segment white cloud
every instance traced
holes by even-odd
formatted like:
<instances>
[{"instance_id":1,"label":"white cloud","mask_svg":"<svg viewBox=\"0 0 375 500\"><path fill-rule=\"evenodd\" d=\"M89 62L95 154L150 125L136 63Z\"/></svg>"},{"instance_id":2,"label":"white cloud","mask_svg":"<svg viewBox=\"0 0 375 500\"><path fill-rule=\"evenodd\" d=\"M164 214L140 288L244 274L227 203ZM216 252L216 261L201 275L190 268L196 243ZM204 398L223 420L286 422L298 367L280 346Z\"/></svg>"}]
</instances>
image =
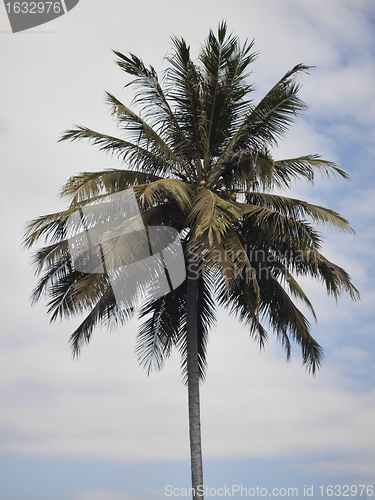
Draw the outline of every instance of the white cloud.
<instances>
[{"instance_id":1,"label":"white cloud","mask_svg":"<svg viewBox=\"0 0 375 500\"><path fill-rule=\"evenodd\" d=\"M314 114L321 120L326 119L332 119L341 120L347 117L354 117L356 121L353 125L363 124L367 126L371 125L374 126L375 92L373 83L375 76L375 67L373 59L368 58L363 61L359 61L349 66L344 65L334 68L330 71L325 68L316 72L316 78L310 78L308 84L309 93L311 96L309 101L313 107Z\"/></svg>"},{"instance_id":2,"label":"white cloud","mask_svg":"<svg viewBox=\"0 0 375 500\"><path fill-rule=\"evenodd\" d=\"M16 350L3 361L4 373L11 367L16 374L2 391L1 427L7 431L2 444L3 452L28 456L128 460L187 459L188 453L187 413L186 391L180 381L178 361L174 356L159 375L146 378L135 362L131 339L122 334L99 333L78 364L72 364L62 345L43 345ZM221 314L218 331L211 334L208 379L202 388L202 420L204 453L206 458L308 456L327 454L343 455L348 468L352 457L370 454L375 444L372 429L375 413L375 390L366 390L358 393L341 369L352 357L357 365L366 360L366 353L359 349L338 349L335 354L338 363L324 366L317 378L311 378L300 366L300 352L294 347L292 363L287 366L272 337L265 353L258 354L256 347L240 327L233 328L233 322ZM36 353L41 346L44 353L43 358Z\"/></svg>"}]
</instances>

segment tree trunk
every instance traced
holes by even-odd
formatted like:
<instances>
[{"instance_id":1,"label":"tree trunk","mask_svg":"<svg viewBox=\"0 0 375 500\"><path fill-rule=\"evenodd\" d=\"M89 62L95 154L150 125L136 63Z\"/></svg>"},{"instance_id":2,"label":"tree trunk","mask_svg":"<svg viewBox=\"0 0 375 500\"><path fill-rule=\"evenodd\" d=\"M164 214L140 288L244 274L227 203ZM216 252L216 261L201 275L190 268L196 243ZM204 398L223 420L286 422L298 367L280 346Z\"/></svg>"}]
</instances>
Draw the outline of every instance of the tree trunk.
<instances>
[{"instance_id":1,"label":"tree trunk","mask_svg":"<svg viewBox=\"0 0 375 500\"><path fill-rule=\"evenodd\" d=\"M186 311L187 321L187 360L188 394L189 430L191 465L192 491L193 500L203 499L203 474L201 440L200 407L199 382L198 353L198 320L197 316L198 304L198 274L194 266L191 262L187 271Z\"/></svg>"}]
</instances>

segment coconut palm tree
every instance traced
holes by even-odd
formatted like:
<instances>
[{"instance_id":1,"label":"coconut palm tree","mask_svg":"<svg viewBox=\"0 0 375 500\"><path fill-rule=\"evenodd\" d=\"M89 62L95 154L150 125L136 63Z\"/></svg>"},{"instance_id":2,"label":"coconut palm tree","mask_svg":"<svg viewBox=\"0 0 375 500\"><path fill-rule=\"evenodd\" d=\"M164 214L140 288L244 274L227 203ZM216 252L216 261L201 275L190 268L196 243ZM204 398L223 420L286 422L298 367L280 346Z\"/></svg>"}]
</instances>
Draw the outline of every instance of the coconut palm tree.
<instances>
[{"instance_id":1,"label":"coconut palm tree","mask_svg":"<svg viewBox=\"0 0 375 500\"><path fill-rule=\"evenodd\" d=\"M134 105L140 107L138 115L107 92L106 99L119 126L119 138L80 126L66 132L61 141L86 139L118 157L126 168L84 173L71 177L61 191L70 203L65 211L41 217L29 223L24 245L30 247L43 238L49 243L35 254L35 262L41 277L33 295L34 302L46 294L51 321L87 311L87 315L71 337L73 352L78 355L83 344L89 342L94 326L101 324L122 324L136 313L141 318L136 348L139 363L148 370L160 369L173 348L180 350L182 370L188 393L192 485L193 498L203 498L203 474L201 444L199 383L205 376L207 337L215 322L217 305L224 306L244 324L261 347L266 343L268 327L279 337L289 359L292 341L301 346L303 364L313 374L321 366L323 350L311 335L309 322L295 302L305 304L315 319L314 308L296 279L302 275L324 282L328 293L336 298L345 290L355 300L359 295L346 272L323 256L318 224L353 233L348 221L333 210L274 193L278 188L289 188L296 178L313 182L317 172L348 177L346 173L333 163L312 154L289 159L275 160L272 152L295 118L306 106L298 96L300 87L295 77L310 68L300 63L285 74L259 103L250 100L253 88L248 82L250 64L254 61L253 42L240 43L237 37L227 33L226 22L221 22L216 36L211 30L195 64L191 59L189 47L183 38L172 37L172 53L167 56L169 67L161 80L152 66L146 67L140 57L115 52L119 67L134 78L129 84L135 88ZM173 228L179 235L186 268L186 279L168 293L146 294L158 286L153 276L146 287L140 279L124 301L115 297L109 269L94 273L79 266L73 257L69 238L96 225L81 211L90 207L108 207L113 195L130 189L134 192L144 227ZM100 250L102 263L120 259L121 265L131 261L142 241L137 231L129 233L121 246L114 228ZM79 212L84 229L70 223L72 215ZM147 230L141 237L150 244Z\"/></svg>"}]
</instances>

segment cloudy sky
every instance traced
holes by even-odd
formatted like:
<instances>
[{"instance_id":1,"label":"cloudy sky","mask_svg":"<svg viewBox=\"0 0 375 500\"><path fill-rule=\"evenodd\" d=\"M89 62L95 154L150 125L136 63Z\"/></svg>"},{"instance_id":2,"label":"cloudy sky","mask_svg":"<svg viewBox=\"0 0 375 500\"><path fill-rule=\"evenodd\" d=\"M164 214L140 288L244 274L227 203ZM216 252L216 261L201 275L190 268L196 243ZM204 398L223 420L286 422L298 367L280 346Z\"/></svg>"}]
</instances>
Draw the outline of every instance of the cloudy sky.
<instances>
[{"instance_id":1,"label":"cloudy sky","mask_svg":"<svg viewBox=\"0 0 375 500\"><path fill-rule=\"evenodd\" d=\"M133 95L122 87L129 81L114 63L113 50L135 53L159 70L163 70L172 34L183 36L190 43L194 58L210 27L214 29L223 18L242 40L254 38L259 57L253 65L251 80L256 85L255 99L261 98L285 72L300 62L315 66L310 75L303 75L301 96L309 105L274 155L279 158L316 153L339 164L350 174L351 180L319 178L314 187L296 183L293 195L330 207L349 219L356 236L324 231L326 256L346 269L361 293L361 302L354 303L344 295L337 305L319 283L303 282L319 317L311 332L326 350L324 367L314 379L302 369L299 349L295 347L288 365L281 347L271 335L265 352L260 353L243 328L221 311L217 328L210 337L207 380L202 388L202 416L205 483L212 489L239 484L246 488L299 488L299 496L303 496L303 488L313 487L314 497L322 497L320 485L375 485L374 279L375 135L375 4L373 0L214 0L128 2L120 0L83 0L67 14L47 24L13 35L3 3L0 7L0 114L0 143L2 194L0 201L1 244L0 417L0 497L9 500L137 500L166 498L166 484L178 488L189 487L187 396L181 380L178 355L171 357L162 372L148 376L138 367L134 353L136 322L112 332L97 330L89 347L84 348L80 361L72 361L68 338L80 319L50 325L44 303L31 308L29 298L36 281L31 268L31 254L21 249L20 243L26 221L65 207L57 193L66 180L76 172L118 168L118 162L85 143L57 144L61 133L75 123L108 133L115 129L104 103L105 89L129 104Z\"/></svg>"}]
</instances>

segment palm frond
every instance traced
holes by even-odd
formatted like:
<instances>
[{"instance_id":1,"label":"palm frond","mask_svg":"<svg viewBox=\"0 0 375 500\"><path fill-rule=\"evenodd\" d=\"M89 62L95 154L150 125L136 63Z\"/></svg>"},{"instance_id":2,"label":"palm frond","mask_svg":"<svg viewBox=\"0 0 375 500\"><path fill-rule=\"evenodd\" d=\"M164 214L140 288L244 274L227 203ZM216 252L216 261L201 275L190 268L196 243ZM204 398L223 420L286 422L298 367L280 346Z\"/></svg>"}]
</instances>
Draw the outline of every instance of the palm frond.
<instances>
[{"instance_id":1,"label":"palm frond","mask_svg":"<svg viewBox=\"0 0 375 500\"><path fill-rule=\"evenodd\" d=\"M110 152L115 155L123 162L127 162L132 169L140 169L146 173L154 175L162 175L170 171L170 164L167 158L156 154L140 146L113 136L111 136L94 131L86 127L77 126L77 128L66 131L64 135L59 140L59 142L67 140L74 141L87 139L95 145L100 145L100 151Z\"/></svg>"},{"instance_id":2,"label":"palm frond","mask_svg":"<svg viewBox=\"0 0 375 500\"><path fill-rule=\"evenodd\" d=\"M34 254L32 263L35 267L35 274L40 274L44 268L48 269L59 263L64 257L69 260L70 256L68 254L68 244L67 240L62 240L62 241L46 246L39 250Z\"/></svg>"},{"instance_id":3,"label":"palm frond","mask_svg":"<svg viewBox=\"0 0 375 500\"><path fill-rule=\"evenodd\" d=\"M254 287L249 285L250 281L247 275L241 275L242 279L237 279L235 283L228 289L225 279L221 279L217 280L216 291L216 298L219 305L229 310L229 314L237 318L243 324L249 328L250 335L259 345L260 349L264 348L268 338L267 332L260 322L259 317L259 298Z\"/></svg>"},{"instance_id":4,"label":"palm frond","mask_svg":"<svg viewBox=\"0 0 375 500\"><path fill-rule=\"evenodd\" d=\"M272 269L273 275L277 278L282 277L281 284L283 284L283 280L287 284L290 294L295 298L303 301L308 308L312 314L315 321L317 321L316 314L312 304L303 290L297 281L288 270L286 266L285 266L280 262L273 256L271 260L272 260Z\"/></svg>"},{"instance_id":5,"label":"palm frond","mask_svg":"<svg viewBox=\"0 0 375 500\"><path fill-rule=\"evenodd\" d=\"M253 89L244 81L248 75L246 71L249 65L255 58L257 54L249 52L255 43L245 43L240 49L238 38L231 35L226 36L227 27L225 21L219 25L217 38L211 29L207 40L201 51L199 58L202 66L204 76L202 84L202 108L207 121L207 141L205 157L206 172L208 168L209 157L218 155L222 150L226 142L237 122L242 109L246 108L247 102L243 99Z\"/></svg>"},{"instance_id":6,"label":"palm frond","mask_svg":"<svg viewBox=\"0 0 375 500\"><path fill-rule=\"evenodd\" d=\"M267 145L276 145L279 138L283 136L291 124L299 113L307 108L306 104L298 98L298 93L301 87L294 82L294 78L297 73L306 72L311 68L303 64L299 64L286 74L269 92L248 114L230 146L232 150L236 150L242 144L248 147L256 146L258 150Z\"/></svg>"},{"instance_id":7,"label":"palm frond","mask_svg":"<svg viewBox=\"0 0 375 500\"><path fill-rule=\"evenodd\" d=\"M75 211L75 207L64 211L42 216L29 222L23 237L23 245L28 249L37 243L43 236L46 243L49 238L51 242L58 242L65 239L67 236L67 229L66 225L69 218Z\"/></svg>"},{"instance_id":8,"label":"palm frond","mask_svg":"<svg viewBox=\"0 0 375 500\"><path fill-rule=\"evenodd\" d=\"M170 354L173 346L177 345L185 331L186 323L186 285L184 284L164 296L154 299L149 300L139 311L139 318L144 319L148 317L139 327L136 343L136 352L138 360L141 366L146 369L148 375L154 369L159 370L162 368L165 360Z\"/></svg>"},{"instance_id":9,"label":"palm frond","mask_svg":"<svg viewBox=\"0 0 375 500\"><path fill-rule=\"evenodd\" d=\"M170 172L179 175L191 170L189 164L187 164L173 151L174 141L170 133L164 134L168 139L168 143L147 123L139 116L127 107L112 95L107 92L107 102L111 108L112 115L116 115L120 128L130 136L136 144L151 152L156 156L162 156L169 165ZM190 171L190 176L194 172Z\"/></svg>"},{"instance_id":10,"label":"palm frond","mask_svg":"<svg viewBox=\"0 0 375 500\"><path fill-rule=\"evenodd\" d=\"M242 150L252 149L254 151L261 151L268 146L277 145L278 139L282 137L288 129L290 125L301 111L307 108L306 104L298 98L298 93L301 87L293 81L296 73L308 71L309 67L302 64L299 64L286 74L269 92L260 102L259 104L250 108L241 125L240 125L228 144L225 150L217 161L212 178L213 182L223 176L231 165L228 161L232 154Z\"/></svg>"},{"instance_id":11,"label":"palm frond","mask_svg":"<svg viewBox=\"0 0 375 500\"><path fill-rule=\"evenodd\" d=\"M273 173L274 184L278 187L290 187L292 179L305 178L313 184L316 172L323 172L328 176L332 173L339 175L345 179L349 178L348 174L332 162L323 159L318 155L307 155L294 158L275 161L273 166L274 168L274 175Z\"/></svg>"},{"instance_id":12,"label":"palm frond","mask_svg":"<svg viewBox=\"0 0 375 500\"><path fill-rule=\"evenodd\" d=\"M268 322L286 350L288 360L291 354L291 339L295 340L302 348L303 365L314 374L321 364L323 359L323 351L321 347L311 336L309 322L293 302L266 262L259 261L251 263L256 272L260 291L260 312L264 320ZM254 304L250 300L254 293L248 283L244 280L230 290L229 298L225 301L222 293L220 297L221 303L230 308L230 312L238 316L241 321L250 326L250 334L256 329L256 316Z\"/></svg>"},{"instance_id":13,"label":"palm frond","mask_svg":"<svg viewBox=\"0 0 375 500\"><path fill-rule=\"evenodd\" d=\"M320 253L318 252L310 252L305 259L309 261L309 266L312 271L314 276L320 278L322 282L326 285L327 293L334 296L336 302L343 291L348 292L352 300L360 300L360 294L356 287L352 283L349 274L341 267L331 262Z\"/></svg>"},{"instance_id":14,"label":"palm frond","mask_svg":"<svg viewBox=\"0 0 375 500\"><path fill-rule=\"evenodd\" d=\"M134 185L153 182L162 178L155 175L133 170L111 169L109 170L94 172L84 172L71 177L63 187L60 194L70 200L71 206L78 205L82 202L91 201L104 194L112 194L126 189Z\"/></svg>"},{"instance_id":15,"label":"palm frond","mask_svg":"<svg viewBox=\"0 0 375 500\"><path fill-rule=\"evenodd\" d=\"M162 202L163 203L171 199L175 201L180 209L185 212L191 208L192 204L192 199L194 191L187 183L174 179L161 179L147 184L135 186L134 191L139 199L142 208L152 206L158 202Z\"/></svg>"},{"instance_id":16,"label":"palm frond","mask_svg":"<svg viewBox=\"0 0 375 500\"><path fill-rule=\"evenodd\" d=\"M224 234L231 226L233 221L237 220L242 215L236 205L218 196L210 190L206 189L201 189L195 199L193 206L189 214L187 221L192 230L192 238L196 239L207 233L208 239L210 246L214 240L220 243Z\"/></svg>"},{"instance_id":17,"label":"palm frond","mask_svg":"<svg viewBox=\"0 0 375 500\"><path fill-rule=\"evenodd\" d=\"M185 138L185 144L189 144L186 150L183 144L180 151L188 158L190 157L196 167L197 179L200 180L202 171L201 162L202 155L201 134L203 132L201 124L202 112L200 98L200 83L201 77L199 69L190 59L190 49L183 38L172 37L172 41L174 48L174 53L166 58L171 66L166 74L166 81L168 98L175 102L177 105L174 113L179 124L179 129Z\"/></svg>"},{"instance_id":18,"label":"palm frond","mask_svg":"<svg viewBox=\"0 0 375 500\"><path fill-rule=\"evenodd\" d=\"M354 233L347 220L334 211L325 207L314 205L304 201L272 194L257 192L252 192L246 195L247 202L252 205L263 206L279 212L287 217L296 219L297 220L303 220L307 217L309 217L315 222L323 225L335 227L343 231Z\"/></svg>"},{"instance_id":19,"label":"palm frond","mask_svg":"<svg viewBox=\"0 0 375 500\"><path fill-rule=\"evenodd\" d=\"M93 330L96 326L101 325L111 328L122 325L133 317L135 311L125 308L125 309L117 304L112 288L108 288L106 292L92 309L85 319L73 333L70 338L73 356L77 358L80 354L82 346L90 341Z\"/></svg>"}]
</instances>

